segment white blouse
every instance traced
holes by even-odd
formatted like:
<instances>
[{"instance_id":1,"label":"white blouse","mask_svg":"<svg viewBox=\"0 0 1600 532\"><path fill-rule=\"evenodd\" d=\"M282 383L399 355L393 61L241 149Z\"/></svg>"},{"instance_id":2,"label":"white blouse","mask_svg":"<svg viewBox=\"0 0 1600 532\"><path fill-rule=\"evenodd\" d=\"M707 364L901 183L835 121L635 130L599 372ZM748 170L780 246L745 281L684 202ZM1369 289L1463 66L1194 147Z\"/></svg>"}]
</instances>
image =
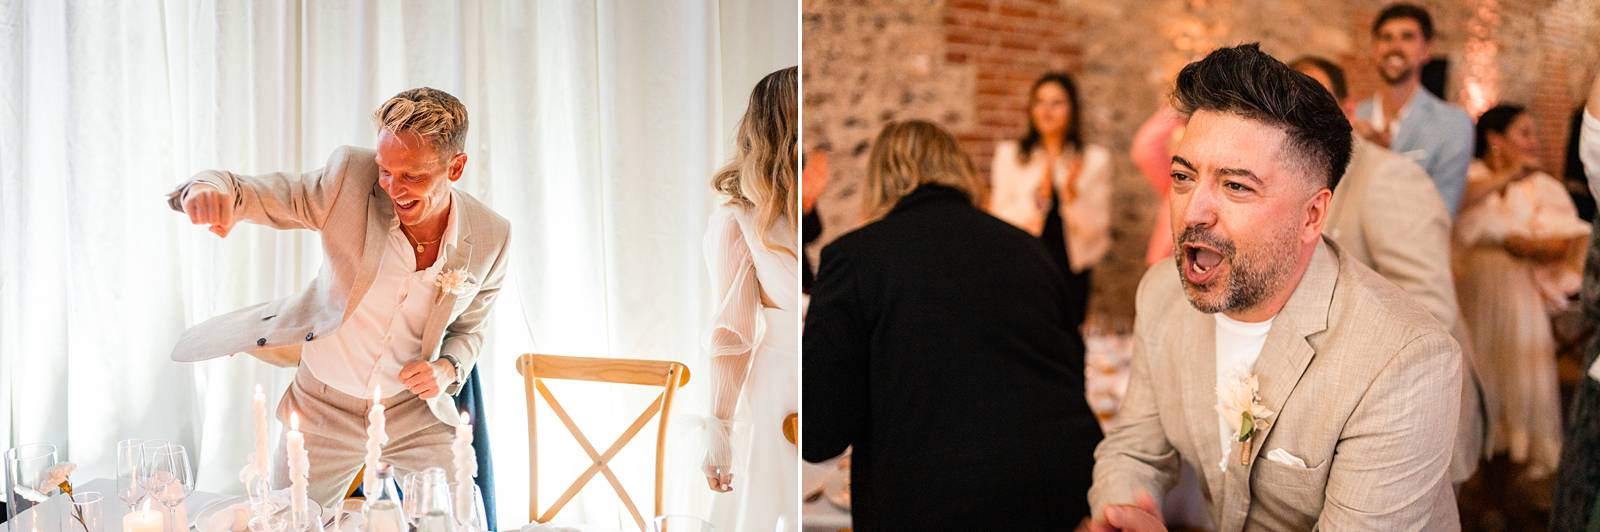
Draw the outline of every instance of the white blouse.
<instances>
[{"instance_id":1,"label":"white blouse","mask_svg":"<svg viewBox=\"0 0 1600 532\"><path fill-rule=\"evenodd\" d=\"M992 159L991 188L988 210L993 215L1037 236L1042 233L1049 206L1039 201L1040 185L1045 176L1046 164L1052 164L1056 197L1061 198L1060 209L1071 267L1074 272L1080 272L1099 263L1109 249L1109 238L1112 161L1108 150L1098 145L1084 144L1081 153L1069 151L1053 161L1047 161L1044 149L1037 146L1026 165L1018 160L1018 144L1014 141L1000 141ZM1069 175L1080 156L1081 166L1070 184L1073 198L1070 202L1065 201Z\"/></svg>"}]
</instances>

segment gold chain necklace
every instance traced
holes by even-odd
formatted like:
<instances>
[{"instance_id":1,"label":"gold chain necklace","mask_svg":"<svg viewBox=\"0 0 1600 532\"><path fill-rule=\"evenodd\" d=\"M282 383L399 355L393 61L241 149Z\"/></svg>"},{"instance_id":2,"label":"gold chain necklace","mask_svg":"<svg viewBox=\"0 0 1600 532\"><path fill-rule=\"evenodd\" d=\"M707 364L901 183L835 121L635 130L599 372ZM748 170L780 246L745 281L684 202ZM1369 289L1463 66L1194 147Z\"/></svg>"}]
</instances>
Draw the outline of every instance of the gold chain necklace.
<instances>
[{"instance_id":1,"label":"gold chain necklace","mask_svg":"<svg viewBox=\"0 0 1600 532\"><path fill-rule=\"evenodd\" d=\"M443 234L433 240L425 242L420 241L406 229L405 225L401 223L400 227L403 233L415 243L415 247L416 253L424 253L426 246L433 245L442 240Z\"/></svg>"}]
</instances>

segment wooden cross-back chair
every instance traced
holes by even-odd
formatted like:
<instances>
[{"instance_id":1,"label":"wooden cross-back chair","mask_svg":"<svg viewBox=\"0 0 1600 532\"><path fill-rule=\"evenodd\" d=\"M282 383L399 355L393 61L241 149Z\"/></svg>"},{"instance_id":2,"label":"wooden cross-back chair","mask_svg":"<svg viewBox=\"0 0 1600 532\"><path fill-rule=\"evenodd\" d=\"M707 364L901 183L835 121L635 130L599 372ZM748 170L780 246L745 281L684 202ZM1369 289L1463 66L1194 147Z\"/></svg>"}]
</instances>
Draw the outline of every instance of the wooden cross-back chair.
<instances>
[{"instance_id":1,"label":"wooden cross-back chair","mask_svg":"<svg viewBox=\"0 0 1600 532\"><path fill-rule=\"evenodd\" d=\"M609 461L654 417L659 414L655 452L654 515L661 515L663 507L664 452L670 408L677 390L689 381L689 367L677 362L666 361L561 356L537 354L525 354L518 358L517 367L524 380L527 401L530 493L529 518L534 523L548 523L598 473L606 478L640 528L644 530L646 521L609 465ZM543 381L553 379L662 387L662 391L604 451L600 452L580 430ZM541 514L539 508L536 397L541 396L594 463L581 473L553 504Z\"/></svg>"}]
</instances>

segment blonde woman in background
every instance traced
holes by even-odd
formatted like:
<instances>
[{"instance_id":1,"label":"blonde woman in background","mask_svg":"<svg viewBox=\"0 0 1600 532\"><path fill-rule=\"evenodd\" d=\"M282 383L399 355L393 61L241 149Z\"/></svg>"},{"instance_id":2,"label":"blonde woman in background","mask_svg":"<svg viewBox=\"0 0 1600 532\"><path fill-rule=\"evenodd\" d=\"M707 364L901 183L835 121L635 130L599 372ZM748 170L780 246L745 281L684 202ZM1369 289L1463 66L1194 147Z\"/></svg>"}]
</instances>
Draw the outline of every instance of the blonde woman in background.
<instances>
[{"instance_id":1,"label":"blonde woman in background","mask_svg":"<svg viewBox=\"0 0 1600 532\"><path fill-rule=\"evenodd\" d=\"M796 240L798 101L797 68L791 67L769 74L756 85L738 131L736 157L716 174L711 185L724 199L710 217L704 242L704 252L716 298L710 336L712 407L718 422L703 466L711 490L736 493L738 502L733 522L716 522L719 529L747 531L798 530L798 450L783 432L787 417L798 412L799 247ZM750 427L751 437L747 471L734 476L731 427L736 415Z\"/></svg>"},{"instance_id":2,"label":"blonde woman in background","mask_svg":"<svg viewBox=\"0 0 1600 532\"><path fill-rule=\"evenodd\" d=\"M1051 72L1044 75L1033 84L1029 100L1029 121L1026 133L1018 141L1002 141L997 145L992 161L989 212L1041 239L1051 257L1065 276L1074 299L1068 303L1076 310L1071 324L1075 329L1082 324L1087 309L1091 269L1103 258L1109 248L1111 176L1111 156L1102 146L1084 144L1081 139L1078 94L1073 80L1067 74Z\"/></svg>"}]
</instances>

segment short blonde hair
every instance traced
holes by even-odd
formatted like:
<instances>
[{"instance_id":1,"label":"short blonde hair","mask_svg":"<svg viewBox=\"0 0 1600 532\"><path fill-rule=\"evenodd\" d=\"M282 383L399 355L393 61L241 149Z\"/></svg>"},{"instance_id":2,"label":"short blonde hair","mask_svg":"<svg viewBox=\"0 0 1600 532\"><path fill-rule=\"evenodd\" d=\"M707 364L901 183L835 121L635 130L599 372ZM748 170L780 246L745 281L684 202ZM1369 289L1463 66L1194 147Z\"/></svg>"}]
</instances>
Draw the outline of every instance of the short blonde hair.
<instances>
[{"instance_id":1,"label":"short blonde hair","mask_svg":"<svg viewBox=\"0 0 1600 532\"><path fill-rule=\"evenodd\" d=\"M374 121L379 128L388 130L394 133L409 132L416 134L427 140L440 156L445 157L464 151L465 137L468 130L468 118L466 108L457 98L443 91L427 87L421 87L404 91L386 100L373 114Z\"/></svg>"},{"instance_id":2,"label":"short blonde hair","mask_svg":"<svg viewBox=\"0 0 1600 532\"><path fill-rule=\"evenodd\" d=\"M981 181L970 159L951 134L935 124L920 119L887 124L875 139L868 163L868 172L864 185L862 213L868 223L884 216L904 197L920 186L930 184L951 187L965 194L974 206L986 205L988 189Z\"/></svg>"}]
</instances>

